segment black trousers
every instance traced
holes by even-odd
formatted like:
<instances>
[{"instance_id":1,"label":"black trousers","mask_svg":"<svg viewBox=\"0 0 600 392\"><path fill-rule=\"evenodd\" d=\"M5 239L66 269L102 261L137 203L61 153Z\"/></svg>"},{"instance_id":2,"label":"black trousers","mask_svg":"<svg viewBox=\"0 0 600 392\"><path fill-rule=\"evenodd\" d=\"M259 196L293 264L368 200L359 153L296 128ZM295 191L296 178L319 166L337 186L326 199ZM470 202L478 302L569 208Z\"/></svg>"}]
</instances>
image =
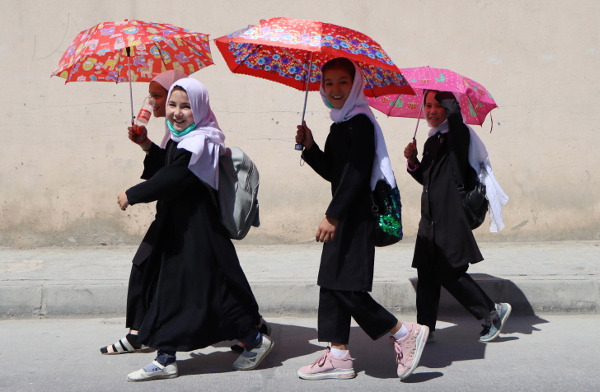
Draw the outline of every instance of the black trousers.
<instances>
[{"instance_id":1,"label":"black trousers","mask_svg":"<svg viewBox=\"0 0 600 392\"><path fill-rule=\"evenodd\" d=\"M334 290L321 287L320 292L318 315L318 340L322 342L329 342L343 344L348 344L352 317L371 339L375 340L383 336L391 330L398 322L397 318L374 300L368 292L361 292Z\"/></svg>"},{"instance_id":2,"label":"black trousers","mask_svg":"<svg viewBox=\"0 0 600 392\"><path fill-rule=\"evenodd\" d=\"M422 269L418 269L418 278L416 298L417 314L417 322L423 325L427 325L432 333L435 329L438 312L441 289L442 286L463 306L473 315L478 319L482 319L490 313L494 308L495 304L475 281L467 273L468 265L457 270L449 270L441 271Z\"/></svg>"}]
</instances>

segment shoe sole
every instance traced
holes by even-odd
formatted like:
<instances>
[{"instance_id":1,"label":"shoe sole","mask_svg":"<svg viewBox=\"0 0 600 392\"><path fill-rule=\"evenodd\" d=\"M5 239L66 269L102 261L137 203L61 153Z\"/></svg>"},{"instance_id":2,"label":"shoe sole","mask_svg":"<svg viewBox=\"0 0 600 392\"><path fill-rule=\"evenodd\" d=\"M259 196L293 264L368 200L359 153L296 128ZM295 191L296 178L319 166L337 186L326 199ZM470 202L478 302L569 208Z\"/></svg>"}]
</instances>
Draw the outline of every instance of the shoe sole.
<instances>
[{"instance_id":1,"label":"shoe sole","mask_svg":"<svg viewBox=\"0 0 600 392\"><path fill-rule=\"evenodd\" d=\"M405 379L412 374L418 365L425 346L427 344L427 340L429 333L429 327L423 325L419 334L417 338L417 342L413 362L410 368L402 374L397 374L401 381Z\"/></svg>"},{"instance_id":2,"label":"shoe sole","mask_svg":"<svg viewBox=\"0 0 600 392\"><path fill-rule=\"evenodd\" d=\"M505 324L505 323L510 315L512 310L512 308L510 304L506 303L507 306L507 310L500 320L500 325L495 334L488 338L482 339L484 338L480 338L480 342L489 342L497 338Z\"/></svg>"},{"instance_id":3,"label":"shoe sole","mask_svg":"<svg viewBox=\"0 0 600 392\"><path fill-rule=\"evenodd\" d=\"M320 373L310 374L305 374L300 371L297 372L298 377L305 380L313 380L336 379L352 379L356 377L356 374L353 369L334 369L329 371Z\"/></svg>"},{"instance_id":4,"label":"shoe sole","mask_svg":"<svg viewBox=\"0 0 600 392\"><path fill-rule=\"evenodd\" d=\"M140 379L130 379L128 376L127 381L130 382L140 382L156 380L165 379L169 379L178 377L178 372L174 374L166 375L154 376L146 378Z\"/></svg>"},{"instance_id":5,"label":"shoe sole","mask_svg":"<svg viewBox=\"0 0 600 392\"><path fill-rule=\"evenodd\" d=\"M252 370L259 366L261 362L265 359L272 350L274 347L275 343L271 340L271 344L270 346L261 357L261 358L250 367L244 368L239 368L234 365L233 364L233 369L236 370L246 371L247 370Z\"/></svg>"}]
</instances>

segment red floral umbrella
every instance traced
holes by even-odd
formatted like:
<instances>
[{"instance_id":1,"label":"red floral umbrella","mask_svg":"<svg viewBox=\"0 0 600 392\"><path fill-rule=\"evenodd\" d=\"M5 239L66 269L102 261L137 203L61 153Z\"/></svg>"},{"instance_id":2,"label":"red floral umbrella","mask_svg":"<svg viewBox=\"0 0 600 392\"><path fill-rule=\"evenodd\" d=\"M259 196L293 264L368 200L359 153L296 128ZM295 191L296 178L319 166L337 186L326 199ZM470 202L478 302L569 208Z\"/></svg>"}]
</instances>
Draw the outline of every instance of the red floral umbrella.
<instances>
[{"instance_id":1,"label":"red floral umbrella","mask_svg":"<svg viewBox=\"0 0 600 392\"><path fill-rule=\"evenodd\" d=\"M328 61L337 57L345 57L355 61L360 68L364 77L364 91L366 96L375 97L387 94L414 94L413 90L402 75L399 69L379 44L366 35L352 29L328 23L279 17L267 20L262 20L259 24L242 29L225 36L220 37L215 40L218 48L232 72L256 76L284 84L306 92L302 120L304 120L308 91L318 91L321 83L321 67ZM301 150L302 146L297 144L296 149Z\"/></svg>"},{"instance_id":2,"label":"red floral umbrella","mask_svg":"<svg viewBox=\"0 0 600 392\"><path fill-rule=\"evenodd\" d=\"M257 24L216 39L216 44L232 72L255 76L282 83L300 90L308 90L318 92L321 80L321 67L328 61L337 57L345 57L355 61L362 70L365 81L365 95L373 97L389 94L400 94L413 93L412 89L403 76L400 70L378 43L366 35L352 29L332 24L315 21L292 19L280 17L262 21Z\"/></svg>"},{"instance_id":3,"label":"red floral umbrella","mask_svg":"<svg viewBox=\"0 0 600 392\"><path fill-rule=\"evenodd\" d=\"M79 33L60 59L58 66L51 76L58 76L64 78L66 83L76 81L133 82L148 82L161 72L168 70L176 70L189 74L213 64L208 35L190 31L186 29L168 24L152 23L135 20L126 20L120 23L110 22L101 23ZM132 120L133 118L133 102L132 104Z\"/></svg>"}]
</instances>

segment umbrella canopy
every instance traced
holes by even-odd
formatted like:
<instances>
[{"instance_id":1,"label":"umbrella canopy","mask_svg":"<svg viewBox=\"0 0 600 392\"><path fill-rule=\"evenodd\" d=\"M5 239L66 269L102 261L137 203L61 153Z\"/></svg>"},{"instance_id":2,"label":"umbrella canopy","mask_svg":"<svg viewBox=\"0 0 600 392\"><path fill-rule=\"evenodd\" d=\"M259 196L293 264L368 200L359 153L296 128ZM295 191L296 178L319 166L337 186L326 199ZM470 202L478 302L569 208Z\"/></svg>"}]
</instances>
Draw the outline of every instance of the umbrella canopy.
<instances>
[{"instance_id":1,"label":"umbrella canopy","mask_svg":"<svg viewBox=\"0 0 600 392\"><path fill-rule=\"evenodd\" d=\"M411 94L413 91L398 68L378 43L366 35L354 30L332 24L315 21L284 18L280 17L262 21L258 24L215 39L217 46L229 67L234 72L264 78L302 90L318 91L321 83L321 67L328 61L337 57L345 57L355 61L361 69L365 80L364 92L366 96L376 97L386 94Z\"/></svg>"},{"instance_id":2,"label":"umbrella canopy","mask_svg":"<svg viewBox=\"0 0 600 392\"><path fill-rule=\"evenodd\" d=\"M367 97L370 106L392 117L422 118L423 91L428 90L449 91L455 94L461 107L461 111L467 123L481 125L489 112L497 106L493 98L483 85L450 70L426 66L413 68L402 68L401 71L416 93L416 95L398 94L374 98Z\"/></svg>"},{"instance_id":3,"label":"umbrella canopy","mask_svg":"<svg viewBox=\"0 0 600 392\"><path fill-rule=\"evenodd\" d=\"M58 66L52 75L64 78L66 83L76 81L91 81L122 82L127 81L148 82L161 72L173 69L189 74L209 65L213 64L208 35L190 31L186 29L168 24L152 23L135 20L126 20L122 22L103 22L79 33L63 55ZM127 74L131 68L131 78Z\"/></svg>"}]
</instances>

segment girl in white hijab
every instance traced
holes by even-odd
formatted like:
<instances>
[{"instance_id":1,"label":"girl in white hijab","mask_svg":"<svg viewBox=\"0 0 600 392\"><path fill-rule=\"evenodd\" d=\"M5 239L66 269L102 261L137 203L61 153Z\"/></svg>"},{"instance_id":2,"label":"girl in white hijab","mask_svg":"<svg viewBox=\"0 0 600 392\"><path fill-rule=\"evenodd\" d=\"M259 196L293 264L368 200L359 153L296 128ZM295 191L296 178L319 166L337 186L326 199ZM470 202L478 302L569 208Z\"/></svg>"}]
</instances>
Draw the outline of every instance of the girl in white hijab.
<instances>
[{"instance_id":1,"label":"girl in white hijab","mask_svg":"<svg viewBox=\"0 0 600 392\"><path fill-rule=\"evenodd\" d=\"M174 90L183 89L189 98L193 116L194 123L182 131L177 131L173 125L173 117L169 115L169 110L167 109L166 131L170 133L170 139L178 143L177 147L193 153L188 167L196 176L214 189L218 190L219 168L219 157L225 153L225 136L219 127L215 116L210 107L208 93L204 85L195 79L185 78L177 81L170 87L166 105L171 106L170 98Z\"/></svg>"},{"instance_id":2,"label":"girl in white hijab","mask_svg":"<svg viewBox=\"0 0 600 392\"><path fill-rule=\"evenodd\" d=\"M418 278L416 291L417 321L428 326L433 334L437 321L441 289L443 287L478 320L484 320L483 329L480 334L480 342L488 342L497 339L511 312L511 305L507 303L495 303L467 272L470 265L481 262L483 258L462 207L462 199L457 188L457 177L462 178L467 190L475 185L473 175L477 174L486 184L486 193L490 203L491 231L497 231L503 228L501 209L508 199L495 180L485 147L473 130L464 123L456 97L450 92L430 90L424 93L425 116L431 129L423 147L422 160L417 159L416 139L405 147L404 155L407 160L407 172L422 186L421 213L412 265L417 270Z\"/></svg>"},{"instance_id":3,"label":"girl in white hijab","mask_svg":"<svg viewBox=\"0 0 600 392\"><path fill-rule=\"evenodd\" d=\"M509 198L502 189L497 181L493 172L488 152L483 142L474 130L465 122L463 117L464 125L469 129L470 139L470 143L468 151L468 159L469 163L476 173L481 182L486 186L486 194L489 204L489 228L490 232L500 232L504 227L504 223L502 213L502 209L508 203ZM449 129L447 120L436 127L431 127L428 133L428 138L433 136L439 132L443 134L447 133ZM459 102L455 95L454 99ZM425 92L424 96L428 95Z\"/></svg>"},{"instance_id":4,"label":"girl in white hijab","mask_svg":"<svg viewBox=\"0 0 600 392\"><path fill-rule=\"evenodd\" d=\"M323 152L315 143L310 130L305 124L299 125L295 141L304 145L303 159L319 174L331 184L332 199L317 231L316 240L324 243L317 283L320 287L318 318L318 341L332 343L313 364L299 368L299 378L311 380L352 378L356 375L348 348L351 317L374 340L388 334L392 337L398 377L403 379L409 376L417 366L428 335L428 328L415 323L401 322L368 294L372 289L375 251L374 240L375 221L372 215L371 193L378 180L385 179L392 187L396 185L382 132L364 96L362 72L356 64L345 58L337 58L326 63L322 69L321 95L325 105L331 109L332 124Z\"/></svg>"},{"instance_id":5,"label":"girl in white hijab","mask_svg":"<svg viewBox=\"0 0 600 392\"><path fill-rule=\"evenodd\" d=\"M155 146L145 160L146 181L132 187L118 196L118 202L122 210L136 203L157 201L157 216L139 249L150 247L151 251L145 255L144 289L140 295L145 299L147 308L139 329L138 342L157 349L157 357L152 363L128 375L129 382L178 377L176 351L191 351L226 340L239 340L244 346L244 352L232 363L235 370L248 370L256 368L273 347L273 340L259 331L260 317L256 301L238 259L234 246L221 223L218 208L214 203L209 188L218 189L219 156L225 152L224 136L210 107L208 93L200 82L191 78L183 78L172 84L167 99L166 128L171 135L163 150Z\"/></svg>"}]
</instances>

